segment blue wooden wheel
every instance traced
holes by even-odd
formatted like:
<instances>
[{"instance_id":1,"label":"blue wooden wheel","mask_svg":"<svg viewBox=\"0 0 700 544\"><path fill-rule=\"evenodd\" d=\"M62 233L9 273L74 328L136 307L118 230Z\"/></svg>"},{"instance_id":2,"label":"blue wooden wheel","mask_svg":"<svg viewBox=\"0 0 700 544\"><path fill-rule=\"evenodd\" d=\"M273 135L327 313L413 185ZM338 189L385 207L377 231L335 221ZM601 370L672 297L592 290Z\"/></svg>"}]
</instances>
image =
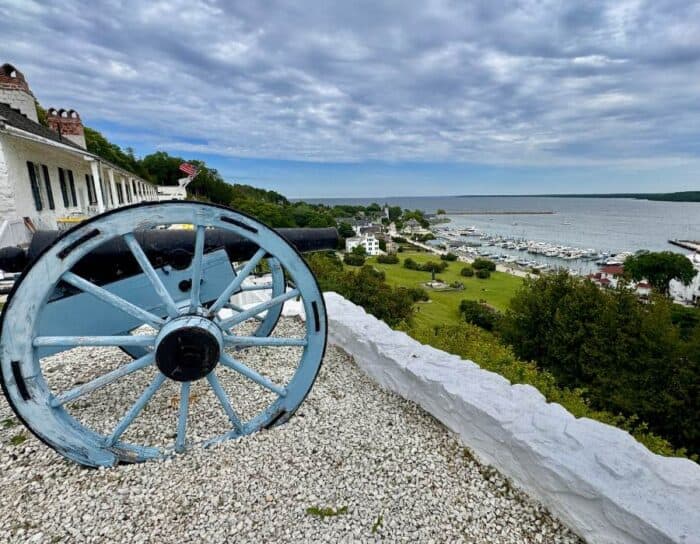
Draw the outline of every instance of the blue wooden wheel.
<instances>
[{"instance_id":1,"label":"blue wooden wheel","mask_svg":"<svg viewBox=\"0 0 700 544\"><path fill-rule=\"evenodd\" d=\"M265 260L271 281L257 284L241 285L237 294L253 291L258 291L264 294L269 299L282 295L286 290L287 284L283 268L278 259L271 257ZM255 315L252 319L257 322L256 328L251 334L255 336L269 336L276 327L282 312L282 305L280 304ZM119 346L123 351L135 359L147 355L147 348L140 346ZM230 302L223 307L236 311L240 311L242 307L234 302ZM173 298L178 296L178 289L171 284L170 294ZM166 313L161 317L168 317ZM232 270L236 273L235 266Z\"/></svg>"},{"instance_id":2,"label":"blue wooden wheel","mask_svg":"<svg viewBox=\"0 0 700 544\"><path fill-rule=\"evenodd\" d=\"M294 247L273 230L249 216L227 208L203 203L170 202L141 204L112 211L85 222L60 237L39 256L17 283L5 305L0 324L0 376L4 394L16 414L37 437L66 457L87 466L110 466L120 462L140 462L182 451L196 442L187 440L190 388L196 382L209 386L229 424L195 443L205 446L286 422L308 394L319 370L325 350L327 324L323 298L313 274ZM139 347L146 353L96 377L63 390L53 390L42 365L43 357L86 345L99 349ZM189 267L179 273L154 268L134 236L134 230L161 228L179 224L194 224L196 231L194 254ZM137 399L122 413L116 425L108 431L99 430L73 416L71 406L104 388L149 370L153 378L140 382ZM162 447L125 441L124 434L167 381L180 390L177 422L172 443ZM99 286L72 272L74 265L101 244L121 236L144 273L140 277ZM293 347L300 354L286 383L275 383L237 358L236 350L251 346L273 349ZM263 258L284 273L293 289L277 283L270 298L244 308L230 303ZM211 254L204 255L204 241L209 227L229 230L255 244L257 249L234 274L230 269L230 260ZM267 394L271 401L254 414L242 419L221 383L220 377L227 371ZM293 337L270 336L284 303L295 298L301 301L306 315L302 333ZM177 292L171 284L185 279L191 281L191 290ZM56 290L70 284L73 294L55 301ZM132 333L140 324L150 329L145 333ZM252 322L252 332L244 328Z\"/></svg>"}]
</instances>

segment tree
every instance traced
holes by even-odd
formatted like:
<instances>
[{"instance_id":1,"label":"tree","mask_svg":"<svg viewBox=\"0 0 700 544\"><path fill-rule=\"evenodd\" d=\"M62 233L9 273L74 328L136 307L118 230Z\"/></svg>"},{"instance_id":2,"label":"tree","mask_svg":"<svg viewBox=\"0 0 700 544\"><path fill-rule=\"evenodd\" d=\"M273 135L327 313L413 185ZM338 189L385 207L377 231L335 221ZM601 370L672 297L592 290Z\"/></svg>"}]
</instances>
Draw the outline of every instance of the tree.
<instances>
[{"instance_id":1,"label":"tree","mask_svg":"<svg viewBox=\"0 0 700 544\"><path fill-rule=\"evenodd\" d=\"M462 300L459 307L460 313L468 323L471 323L489 331L493 330L498 319L498 314L495 309L483 303L472 300Z\"/></svg>"},{"instance_id":2,"label":"tree","mask_svg":"<svg viewBox=\"0 0 700 544\"><path fill-rule=\"evenodd\" d=\"M357 254L353 252L344 254L343 263L353 266L363 266L365 263L365 256Z\"/></svg>"},{"instance_id":3,"label":"tree","mask_svg":"<svg viewBox=\"0 0 700 544\"><path fill-rule=\"evenodd\" d=\"M390 221L394 222L400 219L402 215L402 208L399 206L392 206L388 208L389 216Z\"/></svg>"},{"instance_id":4,"label":"tree","mask_svg":"<svg viewBox=\"0 0 700 544\"><path fill-rule=\"evenodd\" d=\"M632 256L625 260L624 266L625 274L628 278L637 281L646 279L657 292L667 296L669 292L669 282L674 279L688 286L697 273L691 261L684 255L669 251L661 252L647 252Z\"/></svg>"},{"instance_id":5,"label":"tree","mask_svg":"<svg viewBox=\"0 0 700 544\"><path fill-rule=\"evenodd\" d=\"M475 274L477 278L482 279L486 279L490 278L491 273L488 269L484 268L481 268L477 269Z\"/></svg>"},{"instance_id":6,"label":"tree","mask_svg":"<svg viewBox=\"0 0 700 544\"><path fill-rule=\"evenodd\" d=\"M446 261L455 261L459 258L456 254L449 252L448 253L440 255L440 259Z\"/></svg>"},{"instance_id":7,"label":"tree","mask_svg":"<svg viewBox=\"0 0 700 544\"><path fill-rule=\"evenodd\" d=\"M471 266L466 266L461 269L460 274L465 277L473 277L474 275L474 270Z\"/></svg>"},{"instance_id":8,"label":"tree","mask_svg":"<svg viewBox=\"0 0 700 544\"><path fill-rule=\"evenodd\" d=\"M367 254L366 249L363 244L359 244L355 246L354 246L351 251L354 255L365 257Z\"/></svg>"},{"instance_id":9,"label":"tree","mask_svg":"<svg viewBox=\"0 0 700 544\"><path fill-rule=\"evenodd\" d=\"M352 226L346 222L342 222L338 224L338 232L341 237L346 238L355 237L355 232Z\"/></svg>"},{"instance_id":10,"label":"tree","mask_svg":"<svg viewBox=\"0 0 700 544\"><path fill-rule=\"evenodd\" d=\"M483 269L489 271L496 271L496 265L494 262L487 259L480 258L476 258L472 263L472 267L476 270Z\"/></svg>"}]
</instances>

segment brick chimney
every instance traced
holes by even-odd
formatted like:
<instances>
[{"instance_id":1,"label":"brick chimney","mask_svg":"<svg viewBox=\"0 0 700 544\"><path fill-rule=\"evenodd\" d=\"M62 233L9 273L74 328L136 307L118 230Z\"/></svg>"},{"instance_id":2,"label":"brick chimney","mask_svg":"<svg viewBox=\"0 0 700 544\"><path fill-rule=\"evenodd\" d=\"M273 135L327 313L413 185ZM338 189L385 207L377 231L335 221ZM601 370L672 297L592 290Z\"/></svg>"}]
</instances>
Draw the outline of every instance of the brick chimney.
<instances>
[{"instance_id":1,"label":"brick chimney","mask_svg":"<svg viewBox=\"0 0 700 544\"><path fill-rule=\"evenodd\" d=\"M50 108L47 111L47 121L49 128L59 133L65 139L69 140L74 143L85 149L86 145L83 126L79 114L74 110L70 110Z\"/></svg>"},{"instance_id":2,"label":"brick chimney","mask_svg":"<svg viewBox=\"0 0 700 544\"><path fill-rule=\"evenodd\" d=\"M0 103L4 103L18 110L24 115L35 122L38 122L35 98L28 85L22 73L17 70L13 65L7 63L0 66Z\"/></svg>"}]
</instances>

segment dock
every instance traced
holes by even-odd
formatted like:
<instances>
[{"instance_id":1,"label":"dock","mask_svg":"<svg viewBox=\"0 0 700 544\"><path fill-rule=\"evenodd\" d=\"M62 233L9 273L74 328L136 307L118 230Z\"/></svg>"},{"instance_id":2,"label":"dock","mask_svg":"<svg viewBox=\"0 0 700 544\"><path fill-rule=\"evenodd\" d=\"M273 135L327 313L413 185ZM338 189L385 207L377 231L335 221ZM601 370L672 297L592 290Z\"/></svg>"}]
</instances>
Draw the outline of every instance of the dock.
<instances>
[{"instance_id":1,"label":"dock","mask_svg":"<svg viewBox=\"0 0 700 544\"><path fill-rule=\"evenodd\" d=\"M700 252L700 241L682 240L677 239L675 240L668 240L668 243L682 248L696 252Z\"/></svg>"}]
</instances>

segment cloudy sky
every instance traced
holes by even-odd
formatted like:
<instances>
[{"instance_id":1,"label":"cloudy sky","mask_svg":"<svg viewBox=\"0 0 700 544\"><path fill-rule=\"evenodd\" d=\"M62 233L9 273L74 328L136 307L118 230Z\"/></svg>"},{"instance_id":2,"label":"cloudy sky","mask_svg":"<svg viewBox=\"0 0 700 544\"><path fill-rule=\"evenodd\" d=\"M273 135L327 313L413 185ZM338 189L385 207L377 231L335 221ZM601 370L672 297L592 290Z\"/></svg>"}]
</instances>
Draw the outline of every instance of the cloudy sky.
<instances>
[{"instance_id":1,"label":"cloudy sky","mask_svg":"<svg viewBox=\"0 0 700 544\"><path fill-rule=\"evenodd\" d=\"M289 196L362 196L700 190L700 2L675 0L547 1L420 1L214 1L106 2L62 0L51 7L29 0L0 0L0 62L11 62L24 73L42 105L77 109L87 124L104 132L112 140L143 155L158 149L208 161L229 180L273 188Z\"/></svg>"}]
</instances>

